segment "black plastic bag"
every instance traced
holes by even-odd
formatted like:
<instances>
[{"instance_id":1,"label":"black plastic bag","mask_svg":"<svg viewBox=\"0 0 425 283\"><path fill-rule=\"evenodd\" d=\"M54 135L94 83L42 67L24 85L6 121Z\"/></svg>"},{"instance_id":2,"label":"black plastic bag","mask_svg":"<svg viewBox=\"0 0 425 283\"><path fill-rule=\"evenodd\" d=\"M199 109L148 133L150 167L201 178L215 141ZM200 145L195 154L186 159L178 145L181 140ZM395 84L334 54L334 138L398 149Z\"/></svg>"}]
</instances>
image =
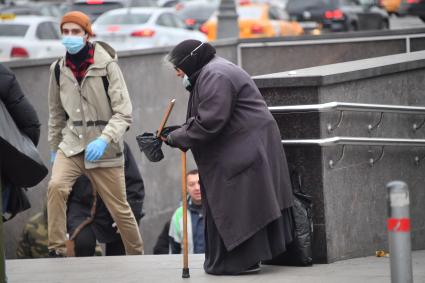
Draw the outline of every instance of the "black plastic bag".
<instances>
[{"instance_id":1,"label":"black plastic bag","mask_svg":"<svg viewBox=\"0 0 425 283\"><path fill-rule=\"evenodd\" d=\"M14 121L4 104L0 101L0 163L2 179L6 179L13 187L32 187L38 184L48 173L48 169L43 163L37 149L30 139L18 129Z\"/></svg>"},{"instance_id":2,"label":"black plastic bag","mask_svg":"<svg viewBox=\"0 0 425 283\"><path fill-rule=\"evenodd\" d=\"M291 213L293 218L294 229L293 234L293 241L287 247L287 251L272 260L269 264L295 266L310 266L313 264L312 251L313 230L312 207L312 197L306 194L302 191L301 180L301 176L296 172L291 175L293 187L294 205L291 209Z\"/></svg>"},{"instance_id":3,"label":"black plastic bag","mask_svg":"<svg viewBox=\"0 0 425 283\"><path fill-rule=\"evenodd\" d=\"M145 154L149 161L154 162L158 162L164 158L163 152L162 152L161 148L162 144L162 140L152 133L143 133L142 135L138 135L136 138L138 144L141 151Z\"/></svg>"}]
</instances>

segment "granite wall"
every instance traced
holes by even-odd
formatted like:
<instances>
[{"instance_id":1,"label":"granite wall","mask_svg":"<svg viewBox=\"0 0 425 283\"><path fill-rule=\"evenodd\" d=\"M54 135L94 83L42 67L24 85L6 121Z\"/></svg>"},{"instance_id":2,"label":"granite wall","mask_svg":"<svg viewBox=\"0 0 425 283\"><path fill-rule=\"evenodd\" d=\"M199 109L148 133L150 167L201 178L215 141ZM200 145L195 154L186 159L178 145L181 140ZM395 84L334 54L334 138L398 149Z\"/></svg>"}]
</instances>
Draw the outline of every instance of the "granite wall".
<instances>
[{"instance_id":1,"label":"granite wall","mask_svg":"<svg viewBox=\"0 0 425 283\"><path fill-rule=\"evenodd\" d=\"M393 180L403 180L409 185L411 200L412 240L412 249L425 249L425 213L422 205L425 201L425 193L423 186L425 161L417 166L414 161L415 156L425 156L425 147L385 146L383 158L371 167L369 158L378 158L382 147L370 146L346 146L344 158L331 169L328 162L339 158L342 146L321 147L317 145L285 146L291 171L300 174L304 189L314 197L314 258L316 262L331 262L348 258L374 255L376 250L383 249L388 250L388 243L386 226L387 208L387 192L384 185ZM425 87L425 51L407 54L387 56L299 70L256 77L255 81L270 106L298 105L323 103L335 101L342 102L420 106L425 106L425 97L422 92ZM338 136L425 139L425 129L412 131L413 123L421 122L424 116L416 115L386 113L378 127L374 131L368 132L368 125L378 121L380 113L346 111L340 127L330 133L326 130L328 124L334 125L338 120L339 112L305 113L275 115L278 122L284 139L317 139Z\"/></svg>"}]
</instances>

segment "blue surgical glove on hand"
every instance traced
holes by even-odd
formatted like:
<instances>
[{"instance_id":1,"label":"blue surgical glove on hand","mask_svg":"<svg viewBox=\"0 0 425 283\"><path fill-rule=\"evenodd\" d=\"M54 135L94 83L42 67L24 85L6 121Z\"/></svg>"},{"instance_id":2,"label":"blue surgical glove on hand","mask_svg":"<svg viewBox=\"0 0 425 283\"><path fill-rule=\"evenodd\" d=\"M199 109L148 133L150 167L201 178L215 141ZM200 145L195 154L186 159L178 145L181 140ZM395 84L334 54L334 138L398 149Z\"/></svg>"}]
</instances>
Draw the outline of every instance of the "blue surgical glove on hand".
<instances>
[{"instance_id":1,"label":"blue surgical glove on hand","mask_svg":"<svg viewBox=\"0 0 425 283\"><path fill-rule=\"evenodd\" d=\"M108 145L107 141L101 138L96 139L90 143L88 145L85 152L85 159L88 161L92 162L98 160L104 153Z\"/></svg>"},{"instance_id":2,"label":"blue surgical glove on hand","mask_svg":"<svg viewBox=\"0 0 425 283\"><path fill-rule=\"evenodd\" d=\"M56 158L56 156L57 152L55 151L51 151L51 156L50 163L53 164Z\"/></svg>"}]
</instances>

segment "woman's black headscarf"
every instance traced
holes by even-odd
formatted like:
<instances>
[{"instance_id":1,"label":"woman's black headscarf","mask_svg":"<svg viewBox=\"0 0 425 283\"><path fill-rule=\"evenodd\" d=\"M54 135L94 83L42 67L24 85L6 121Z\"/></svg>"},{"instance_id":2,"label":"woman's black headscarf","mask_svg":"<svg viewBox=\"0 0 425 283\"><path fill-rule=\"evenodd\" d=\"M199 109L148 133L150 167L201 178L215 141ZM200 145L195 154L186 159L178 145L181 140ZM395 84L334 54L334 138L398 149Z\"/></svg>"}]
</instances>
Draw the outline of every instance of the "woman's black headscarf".
<instances>
[{"instance_id":1,"label":"woman's black headscarf","mask_svg":"<svg viewBox=\"0 0 425 283\"><path fill-rule=\"evenodd\" d=\"M176 67L182 70L189 78L198 71L210 61L214 56L216 52L215 48L208 43L203 43L197 40L185 40L177 45L170 53L168 56L168 60Z\"/></svg>"}]
</instances>

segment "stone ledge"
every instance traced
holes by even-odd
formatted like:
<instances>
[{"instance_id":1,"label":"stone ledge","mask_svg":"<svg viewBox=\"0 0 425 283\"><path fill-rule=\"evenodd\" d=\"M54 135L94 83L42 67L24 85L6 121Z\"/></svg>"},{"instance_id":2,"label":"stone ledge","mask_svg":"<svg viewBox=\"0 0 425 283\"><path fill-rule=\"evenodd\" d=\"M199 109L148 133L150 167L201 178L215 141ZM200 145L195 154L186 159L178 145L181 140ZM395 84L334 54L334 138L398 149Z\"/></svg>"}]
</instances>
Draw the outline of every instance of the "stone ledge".
<instances>
[{"instance_id":1,"label":"stone ledge","mask_svg":"<svg viewBox=\"0 0 425 283\"><path fill-rule=\"evenodd\" d=\"M418 51L416 52L385 56L353 61L295 70L258 76L252 77L259 88L284 87L294 87L319 86L345 82L350 81L380 76L400 72L418 69L425 68L425 51Z\"/></svg>"}]
</instances>

